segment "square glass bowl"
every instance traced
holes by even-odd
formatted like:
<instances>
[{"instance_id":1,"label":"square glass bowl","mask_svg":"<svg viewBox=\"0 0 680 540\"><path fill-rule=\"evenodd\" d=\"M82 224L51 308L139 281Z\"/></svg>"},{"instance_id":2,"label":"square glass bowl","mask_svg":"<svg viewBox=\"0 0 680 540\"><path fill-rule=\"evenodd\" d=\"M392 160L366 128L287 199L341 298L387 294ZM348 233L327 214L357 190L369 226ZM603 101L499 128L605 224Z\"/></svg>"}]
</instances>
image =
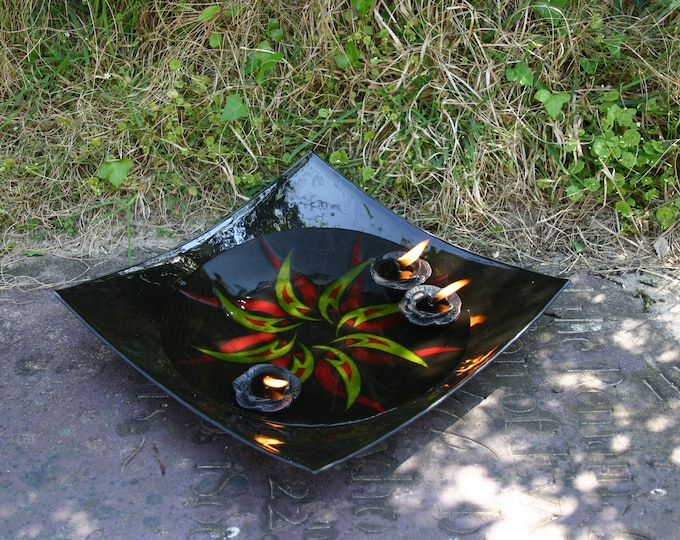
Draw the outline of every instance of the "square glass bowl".
<instances>
[{"instance_id":1,"label":"square glass bowl","mask_svg":"<svg viewBox=\"0 0 680 540\"><path fill-rule=\"evenodd\" d=\"M362 192L316 155L311 152L237 211L203 235L145 263L55 292L61 300L97 335L119 355L174 398L216 426L269 455L312 472L321 471L358 454L414 420L452 394L500 354L540 316L569 281L506 265L475 255L443 241L409 223ZM391 253L403 253L424 240L429 241L419 259L426 261L431 270L424 283L434 290L458 281L462 286L453 296L461 315L445 324L420 325L406 319L398 305L410 291L393 289L374 277L378 262ZM261 370L290 374L298 391L293 397L262 382ZM254 394L256 403L286 401L281 409L243 405L243 392Z\"/></svg>"}]
</instances>

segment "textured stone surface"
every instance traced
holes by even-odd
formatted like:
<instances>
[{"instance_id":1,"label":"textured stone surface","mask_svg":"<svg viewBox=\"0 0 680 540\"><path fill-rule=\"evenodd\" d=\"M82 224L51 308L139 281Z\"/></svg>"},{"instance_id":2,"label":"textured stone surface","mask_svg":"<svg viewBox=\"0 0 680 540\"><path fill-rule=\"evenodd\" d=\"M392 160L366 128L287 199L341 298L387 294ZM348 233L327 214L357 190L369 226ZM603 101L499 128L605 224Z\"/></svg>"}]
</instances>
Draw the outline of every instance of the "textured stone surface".
<instances>
[{"instance_id":1,"label":"textured stone surface","mask_svg":"<svg viewBox=\"0 0 680 540\"><path fill-rule=\"evenodd\" d=\"M5 280L14 272L28 288L0 293L0 440L3 448L0 472L0 538L242 538L246 539L453 538L674 538L680 526L676 509L680 488L680 345L673 329L678 327L678 298L670 290L654 288L652 308L639 293L636 276L622 276L621 284L577 271L570 286L542 318L489 367L452 398L365 455L317 475L286 466L217 431L166 396L102 344L44 288L26 290L40 281L55 283L124 266L119 260L98 267L73 260L31 259L5 272Z\"/></svg>"}]
</instances>

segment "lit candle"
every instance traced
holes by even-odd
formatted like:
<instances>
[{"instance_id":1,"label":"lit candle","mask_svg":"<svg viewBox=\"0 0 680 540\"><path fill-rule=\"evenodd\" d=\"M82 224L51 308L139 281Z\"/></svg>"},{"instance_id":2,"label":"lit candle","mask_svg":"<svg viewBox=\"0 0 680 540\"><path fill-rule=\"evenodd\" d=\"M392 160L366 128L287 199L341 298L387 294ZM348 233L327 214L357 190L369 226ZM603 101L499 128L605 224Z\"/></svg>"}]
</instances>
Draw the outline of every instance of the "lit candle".
<instances>
[{"instance_id":1,"label":"lit candle","mask_svg":"<svg viewBox=\"0 0 680 540\"><path fill-rule=\"evenodd\" d=\"M432 285L418 285L408 290L399 304L399 308L409 321L420 326L439 325L439 326L451 324L459 318L462 307L462 302L456 292L469 283L470 279L462 279L442 288Z\"/></svg>"},{"instance_id":2,"label":"lit candle","mask_svg":"<svg viewBox=\"0 0 680 540\"><path fill-rule=\"evenodd\" d=\"M270 399L281 399L284 394L285 390L291 384L288 380L269 375L265 375L262 379L262 384L264 388L264 397Z\"/></svg>"},{"instance_id":3,"label":"lit candle","mask_svg":"<svg viewBox=\"0 0 680 540\"><path fill-rule=\"evenodd\" d=\"M296 376L282 367L271 364L258 364L250 368L232 382L235 393L236 403L246 409L257 410L265 412L274 412L288 408L301 391L301 382Z\"/></svg>"},{"instance_id":4,"label":"lit candle","mask_svg":"<svg viewBox=\"0 0 680 540\"><path fill-rule=\"evenodd\" d=\"M393 252L387 253L373 263L371 267L371 274L375 282L380 285L393 289L401 290L405 290L415 285L422 283L428 279L431 274L431 268L427 261L420 259L430 240L426 240L422 241L406 252Z\"/></svg>"}]
</instances>

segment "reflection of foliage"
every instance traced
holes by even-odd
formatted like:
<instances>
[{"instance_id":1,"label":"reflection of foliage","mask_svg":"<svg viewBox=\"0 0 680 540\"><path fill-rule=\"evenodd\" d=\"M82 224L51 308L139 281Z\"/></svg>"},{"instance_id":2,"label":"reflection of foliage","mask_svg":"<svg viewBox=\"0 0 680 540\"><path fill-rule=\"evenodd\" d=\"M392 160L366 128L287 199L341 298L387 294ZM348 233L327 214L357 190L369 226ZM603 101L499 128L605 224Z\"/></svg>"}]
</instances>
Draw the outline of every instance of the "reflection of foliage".
<instances>
[{"instance_id":1,"label":"reflection of foliage","mask_svg":"<svg viewBox=\"0 0 680 540\"><path fill-rule=\"evenodd\" d=\"M292 269L290 252L282 262L263 240L263 249L278 273L274 289L277 302L258 298L232 298L215 287L216 298L205 298L183 290L186 296L224 310L233 321L252 333L229 339L216 350L196 347L205 356L181 362L186 363L212 362L216 359L235 363L252 364L268 362L287 368L303 382L313 376L324 389L346 399L346 411L356 402L371 407L380 412L384 408L378 403L361 394L361 377L356 361L377 364L406 361L428 368L424 356L457 350L450 347L429 348L421 351L413 351L382 334L404 320L396 303L361 306L365 293L363 272L372 260L360 261L358 240L352 250L350 270L320 290L308 277ZM312 335L315 343L302 343Z\"/></svg>"}]
</instances>

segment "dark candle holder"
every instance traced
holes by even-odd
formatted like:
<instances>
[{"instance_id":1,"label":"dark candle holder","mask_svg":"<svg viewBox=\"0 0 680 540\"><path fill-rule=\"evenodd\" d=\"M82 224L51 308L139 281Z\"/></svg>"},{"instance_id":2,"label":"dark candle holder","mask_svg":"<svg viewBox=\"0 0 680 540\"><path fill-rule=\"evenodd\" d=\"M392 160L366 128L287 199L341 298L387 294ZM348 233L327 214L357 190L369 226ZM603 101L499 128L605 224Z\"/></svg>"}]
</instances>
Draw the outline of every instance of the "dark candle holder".
<instances>
[{"instance_id":1,"label":"dark candle holder","mask_svg":"<svg viewBox=\"0 0 680 540\"><path fill-rule=\"evenodd\" d=\"M297 377L284 368L271 364L259 364L252 367L233 381L233 386L237 403L243 408L265 412L276 412L288 408L301 391L301 382Z\"/></svg>"},{"instance_id":2,"label":"dark candle holder","mask_svg":"<svg viewBox=\"0 0 680 540\"><path fill-rule=\"evenodd\" d=\"M388 288L398 290L407 290L417 285L424 283L432 274L432 269L428 262L419 258L410 264L401 264L398 259L403 256L408 252L400 251L396 251L387 253L372 263L370 269L371 275L375 283Z\"/></svg>"},{"instance_id":3,"label":"dark candle holder","mask_svg":"<svg viewBox=\"0 0 680 540\"><path fill-rule=\"evenodd\" d=\"M399 308L409 322L421 326L443 326L451 324L457 320L460 315L463 303L457 293L453 293L441 299L435 297L442 289L433 285L418 285L408 290L399 303Z\"/></svg>"}]
</instances>

